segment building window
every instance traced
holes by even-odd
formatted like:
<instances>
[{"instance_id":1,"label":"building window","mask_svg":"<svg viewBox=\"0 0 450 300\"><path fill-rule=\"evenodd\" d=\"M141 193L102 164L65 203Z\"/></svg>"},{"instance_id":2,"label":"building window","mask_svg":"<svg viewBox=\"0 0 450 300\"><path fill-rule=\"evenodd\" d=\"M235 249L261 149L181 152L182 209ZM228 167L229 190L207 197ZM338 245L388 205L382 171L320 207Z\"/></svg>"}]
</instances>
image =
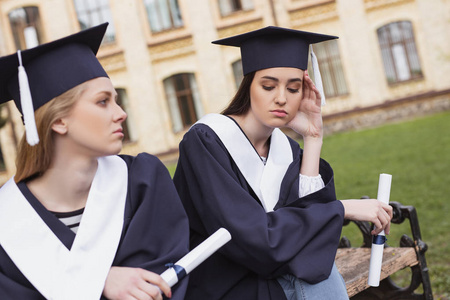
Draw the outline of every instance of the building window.
<instances>
[{"instance_id":1,"label":"building window","mask_svg":"<svg viewBox=\"0 0 450 300\"><path fill-rule=\"evenodd\" d=\"M109 0L74 0L75 7L79 24L81 29L82 30L101 24L105 22L109 22L107 30L103 39L102 43L110 43L115 41L115 30L109 4Z\"/></svg>"},{"instance_id":2,"label":"building window","mask_svg":"<svg viewBox=\"0 0 450 300\"><path fill-rule=\"evenodd\" d=\"M2 152L1 147L1 143L0 146L0 172L6 171L6 168Z\"/></svg>"},{"instance_id":3,"label":"building window","mask_svg":"<svg viewBox=\"0 0 450 300\"><path fill-rule=\"evenodd\" d=\"M182 27L183 26L183 22L181 14L178 3L178 0L144 0L145 8L146 6L147 15L150 25L151 31L155 33L170 29Z\"/></svg>"},{"instance_id":4,"label":"building window","mask_svg":"<svg viewBox=\"0 0 450 300\"><path fill-rule=\"evenodd\" d=\"M251 0L219 0L219 5L220 11L222 16L226 16L236 12L241 11L252 10L253 8L253 1Z\"/></svg>"},{"instance_id":5,"label":"building window","mask_svg":"<svg viewBox=\"0 0 450 300\"><path fill-rule=\"evenodd\" d=\"M323 84L325 95L327 97L335 97L348 94L348 90L341 62L339 50L337 41L332 40L321 43L315 44L313 47L318 61Z\"/></svg>"},{"instance_id":6,"label":"building window","mask_svg":"<svg viewBox=\"0 0 450 300\"><path fill-rule=\"evenodd\" d=\"M2 112L3 108L4 107L9 104L0 104L0 130L5 126L8 121L8 117L4 117ZM6 171L6 169L3 155L2 150L1 143L0 145L0 172L5 171Z\"/></svg>"},{"instance_id":7,"label":"building window","mask_svg":"<svg viewBox=\"0 0 450 300\"><path fill-rule=\"evenodd\" d=\"M37 46L41 43L42 39L42 28L40 16L38 7L29 6L31 7L23 7L12 10L8 15L15 43L16 49L18 50L22 50L30 48Z\"/></svg>"},{"instance_id":8,"label":"building window","mask_svg":"<svg viewBox=\"0 0 450 300\"><path fill-rule=\"evenodd\" d=\"M238 89L241 83L243 78L243 73L242 62L243 61L239 60L233 63L232 62L232 66L235 83L236 88Z\"/></svg>"},{"instance_id":9,"label":"building window","mask_svg":"<svg viewBox=\"0 0 450 300\"><path fill-rule=\"evenodd\" d=\"M131 117L129 113L129 102L127 94L125 89L121 88L117 88L116 91L118 95L117 100L117 102L121 107L127 114L127 119L122 123L122 127L124 135L123 141L124 143L134 141L135 139L132 135L130 125L131 121Z\"/></svg>"},{"instance_id":10,"label":"building window","mask_svg":"<svg viewBox=\"0 0 450 300\"><path fill-rule=\"evenodd\" d=\"M193 124L203 115L203 111L194 74L186 73L174 75L164 80L164 86L171 116L174 132L178 132Z\"/></svg>"},{"instance_id":11,"label":"building window","mask_svg":"<svg viewBox=\"0 0 450 300\"><path fill-rule=\"evenodd\" d=\"M407 21L402 21L398 22L394 22L382 27L377 30L386 77L389 84L391 84L423 77L418 55L416 48L412 26L411 22Z\"/></svg>"}]
</instances>

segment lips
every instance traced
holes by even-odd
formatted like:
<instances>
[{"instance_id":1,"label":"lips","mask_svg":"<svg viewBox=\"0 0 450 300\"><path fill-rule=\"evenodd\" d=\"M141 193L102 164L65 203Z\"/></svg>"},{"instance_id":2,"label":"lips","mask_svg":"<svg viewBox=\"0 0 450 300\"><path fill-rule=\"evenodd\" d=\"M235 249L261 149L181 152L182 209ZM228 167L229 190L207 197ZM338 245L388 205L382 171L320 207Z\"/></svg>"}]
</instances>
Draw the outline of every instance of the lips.
<instances>
[{"instance_id":1,"label":"lips","mask_svg":"<svg viewBox=\"0 0 450 300\"><path fill-rule=\"evenodd\" d=\"M123 129L121 128L118 129L113 132L114 133L123 133Z\"/></svg>"},{"instance_id":2,"label":"lips","mask_svg":"<svg viewBox=\"0 0 450 300\"><path fill-rule=\"evenodd\" d=\"M276 116L279 117L285 117L287 114L287 112L283 110L272 110L271 113Z\"/></svg>"}]
</instances>

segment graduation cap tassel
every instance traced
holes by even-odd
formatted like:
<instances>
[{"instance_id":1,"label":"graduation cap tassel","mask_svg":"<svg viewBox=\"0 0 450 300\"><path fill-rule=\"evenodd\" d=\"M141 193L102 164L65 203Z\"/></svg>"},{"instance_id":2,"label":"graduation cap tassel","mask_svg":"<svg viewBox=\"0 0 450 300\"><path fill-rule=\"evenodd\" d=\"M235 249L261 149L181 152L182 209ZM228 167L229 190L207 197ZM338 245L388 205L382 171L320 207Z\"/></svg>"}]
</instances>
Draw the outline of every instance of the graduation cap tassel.
<instances>
[{"instance_id":1,"label":"graduation cap tassel","mask_svg":"<svg viewBox=\"0 0 450 300\"><path fill-rule=\"evenodd\" d=\"M322 106L326 104L325 97L322 80L320 72L317 58L313 50L312 45L310 46L311 50L311 56L312 66L314 74L315 84L321 95L321 104Z\"/></svg>"},{"instance_id":2,"label":"graduation cap tassel","mask_svg":"<svg viewBox=\"0 0 450 300\"><path fill-rule=\"evenodd\" d=\"M34 110L28 79L25 69L22 64L21 50L20 49L17 53L19 61L18 74L19 88L20 92L21 104L25 126L26 136L27 141L30 146L33 146L39 143L39 138L35 121Z\"/></svg>"}]
</instances>

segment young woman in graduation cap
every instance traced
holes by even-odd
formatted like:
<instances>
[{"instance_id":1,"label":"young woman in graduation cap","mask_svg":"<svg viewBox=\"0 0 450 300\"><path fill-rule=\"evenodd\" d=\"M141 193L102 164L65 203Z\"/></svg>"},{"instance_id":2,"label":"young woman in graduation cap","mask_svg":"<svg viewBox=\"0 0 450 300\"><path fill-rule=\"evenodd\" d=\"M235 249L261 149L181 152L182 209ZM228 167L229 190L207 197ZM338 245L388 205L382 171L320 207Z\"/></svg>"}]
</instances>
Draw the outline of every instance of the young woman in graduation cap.
<instances>
[{"instance_id":1,"label":"young woman in graduation cap","mask_svg":"<svg viewBox=\"0 0 450 300\"><path fill-rule=\"evenodd\" d=\"M374 235L385 229L388 233L392 211L390 206L381 204L376 200L336 200L332 169L329 164L320 158L323 136L321 110L321 95L306 72L310 44L332 39L336 37L275 27L266 28L213 42L217 44L240 47L245 76L236 95L222 114L209 114L199 120L185 135L180 145L180 155L174 181L189 218L191 233L191 248L199 243L218 228L223 227L229 230L233 239L208 260L191 273L186 299L348 299L345 284L335 266L334 261L344 218L370 221L375 224ZM303 136L304 149L300 149L298 143L286 136L279 128L289 128Z\"/></svg>"},{"instance_id":2,"label":"young woman in graduation cap","mask_svg":"<svg viewBox=\"0 0 450 300\"><path fill-rule=\"evenodd\" d=\"M26 131L18 149L17 172L0 190L0 299L7 299L150 299L162 299L161 291L173 299L183 299L188 281L181 281L172 291L159 275L166 269L165 264L175 262L188 252L188 221L168 171L156 157L143 153L136 156L117 155L121 149L123 136L122 125L127 116L116 102L117 94L110 80L95 56L108 25L103 24L76 34L12 55L0 58L0 103L13 99L23 115Z\"/></svg>"}]
</instances>

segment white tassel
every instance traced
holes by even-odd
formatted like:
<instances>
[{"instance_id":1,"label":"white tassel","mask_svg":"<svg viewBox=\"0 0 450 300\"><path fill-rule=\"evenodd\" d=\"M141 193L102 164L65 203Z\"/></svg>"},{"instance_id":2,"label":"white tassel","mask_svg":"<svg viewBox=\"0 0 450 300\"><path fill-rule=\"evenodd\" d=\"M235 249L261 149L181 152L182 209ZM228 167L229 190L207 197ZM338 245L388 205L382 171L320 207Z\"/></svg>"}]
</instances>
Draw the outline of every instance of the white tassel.
<instances>
[{"instance_id":1,"label":"white tassel","mask_svg":"<svg viewBox=\"0 0 450 300\"><path fill-rule=\"evenodd\" d=\"M27 141L30 146L33 146L39 143L39 138L35 121L34 109L27 75L25 69L22 64L21 50L17 51L19 61L18 74L19 87L21 102L22 111L25 125L26 137Z\"/></svg>"},{"instance_id":2,"label":"white tassel","mask_svg":"<svg viewBox=\"0 0 450 300\"><path fill-rule=\"evenodd\" d=\"M326 104L325 95L324 91L323 86L322 80L320 72L317 58L314 52L313 51L312 45L310 45L312 66L314 75L315 83L315 84L321 95L321 104L322 106Z\"/></svg>"}]
</instances>

